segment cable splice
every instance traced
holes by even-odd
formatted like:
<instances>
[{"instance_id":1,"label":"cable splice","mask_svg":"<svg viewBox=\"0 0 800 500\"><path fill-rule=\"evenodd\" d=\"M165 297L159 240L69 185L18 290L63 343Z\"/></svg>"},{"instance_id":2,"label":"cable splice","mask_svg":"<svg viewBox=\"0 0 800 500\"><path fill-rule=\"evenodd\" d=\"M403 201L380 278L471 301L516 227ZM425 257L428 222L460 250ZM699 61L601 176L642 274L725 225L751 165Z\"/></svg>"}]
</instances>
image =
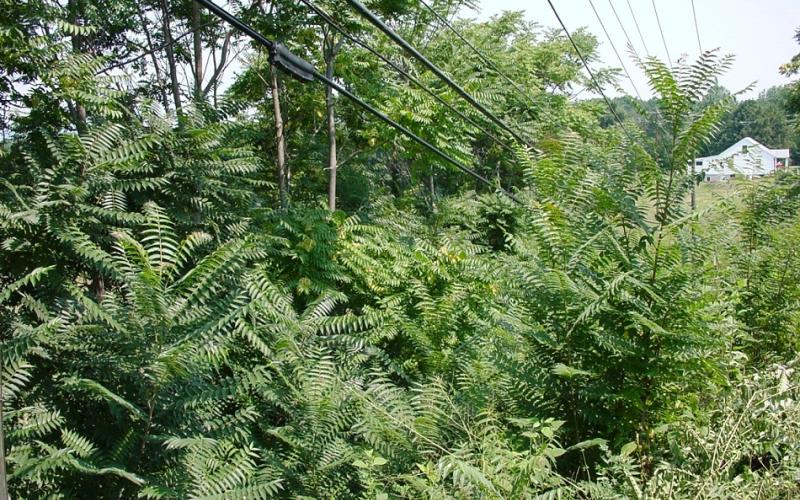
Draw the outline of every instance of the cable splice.
<instances>
[{"instance_id":1,"label":"cable splice","mask_svg":"<svg viewBox=\"0 0 800 500\"><path fill-rule=\"evenodd\" d=\"M487 179L472 169L464 165L453 157L419 136L404 126L398 123L376 108L354 94L338 83L328 78L317 70L309 63L292 54L292 66L306 71L310 71L315 80L319 81L340 93L376 117L432 152L461 171L490 187L497 190L518 204L523 205L522 201L513 194L501 187L494 185ZM271 50L277 43L264 37L252 28L236 17L209 0L196 0L201 4L223 20L249 36L256 42ZM284 54L291 54L288 50ZM291 74L295 74L291 71L287 70Z\"/></svg>"},{"instance_id":2,"label":"cable splice","mask_svg":"<svg viewBox=\"0 0 800 500\"><path fill-rule=\"evenodd\" d=\"M396 63L363 41L348 32L338 23L323 9L319 7L309 0L299 0L311 9L326 22L346 38L357 45L375 56L429 95L446 108L475 127L497 144L513 154L515 150L504 142L494 134L485 128L479 123L458 109L438 95L417 78L401 67Z\"/></svg>"},{"instance_id":3,"label":"cable splice","mask_svg":"<svg viewBox=\"0 0 800 500\"><path fill-rule=\"evenodd\" d=\"M511 135L519 144L527 144L527 142L504 121L493 113L480 103L447 75L437 66L422 54L408 42L388 26L371 11L357 0L346 0L350 5L372 24L381 31L388 37L421 63L449 86L458 94L476 108L490 120Z\"/></svg>"}]
</instances>

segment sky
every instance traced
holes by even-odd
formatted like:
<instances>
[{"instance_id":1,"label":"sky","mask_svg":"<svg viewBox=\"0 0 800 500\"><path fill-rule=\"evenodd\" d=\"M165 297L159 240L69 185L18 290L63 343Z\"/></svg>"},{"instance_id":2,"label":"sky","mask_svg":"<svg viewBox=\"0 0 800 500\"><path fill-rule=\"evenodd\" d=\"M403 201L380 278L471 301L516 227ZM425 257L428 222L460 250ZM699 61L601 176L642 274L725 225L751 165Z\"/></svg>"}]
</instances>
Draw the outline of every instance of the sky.
<instances>
[{"instance_id":1,"label":"sky","mask_svg":"<svg viewBox=\"0 0 800 500\"><path fill-rule=\"evenodd\" d=\"M730 91L739 91L756 81L754 90L741 97L755 98L759 92L775 85L782 85L792 81L778 73L778 67L800 51L800 45L793 38L795 31L800 25L800 0L694 0L702 49L719 48L722 53L735 55L733 67L719 79ZM693 19L692 0L591 0L633 79L632 83L623 75L619 83L626 93L634 95L634 84L646 99L650 94L646 79L628 55L627 40L611 6L615 8L637 52L642 56L646 54L628 6L629 2L639 24L644 42L650 54L666 60L666 55L653 6L654 2L662 26L667 48L673 61L685 54L692 60L700 53ZM588 0L552 0L567 28L571 31L584 26L600 40L600 58L606 65L619 68L620 64ZM463 12L462 16L484 20L505 10L524 11L527 19L548 27L559 27L558 23L546 0L479 0L479 12ZM608 95L619 95L610 89Z\"/></svg>"}]
</instances>

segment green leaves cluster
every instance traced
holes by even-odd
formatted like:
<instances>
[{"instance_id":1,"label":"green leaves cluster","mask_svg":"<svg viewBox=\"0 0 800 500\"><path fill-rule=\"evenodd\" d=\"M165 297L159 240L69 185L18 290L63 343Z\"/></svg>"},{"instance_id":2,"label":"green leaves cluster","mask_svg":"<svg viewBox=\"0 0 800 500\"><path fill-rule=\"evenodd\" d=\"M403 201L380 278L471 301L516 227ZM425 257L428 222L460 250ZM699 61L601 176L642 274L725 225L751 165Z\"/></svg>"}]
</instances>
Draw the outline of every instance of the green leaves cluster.
<instances>
[{"instance_id":1,"label":"green leaves cluster","mask_svg":"<svg viewBox=\"0 0 800 500\"><path fill-rule=\"evenodd\" d=\"M94 29L55 5L44 17L17 5L17 18L42 22L0 32L16 51L3 56L10 74L25 76L35 89L0 88L0 94L24 103L30 112L10 121L0 157L0 324L3 426L10 490L15 498L146 498L585 498L675 496L796 496L798 461L796 354L800 322L799 181L794 171L736 188L736 195L703 212L690 212L685 201L694 184L686 165L713 136L731 97L709 98L714 82L731 61L710 51L672 71L655 59L640 61L655 93L654 134L601 128L591 104L570 104L569 94L580 82L579 67L563 38L508 14L485 23L461 22L460 27L530 91L528 103L433 27L415 24L418 12L406 4L384 6L403 33L444 59L445 68L489 106L509 113L515 126L539 142L537 151L519 146L508 156L398 80L358 61L358 52L343 51L338 62L348 76L364 73L355 90L381 101L383 108L464 161L475 161L523 200L522 205L476 191L402 139L363 121L353 109L338 110L353 185L364 184L337 213L318 208L320 168L318 97L295 82L280 82L287 101L292 204L285 210L271 178L270 101L259 91L264 60L257 56L219 107L199 99L171 115L137 87L118 87L102 76L100 57L67 44L77 37L94 51L129 32L117 19L135 5L124 3L109 13L107 30ZM315 41L319 35L296 8L277 12L301 22L296 36ZM22 44L23 29L40 36L44 25L59 30L31 45ZM595 39L582 32L577 41L590 53ZM280 32L278 15L261 20Z\"/></svg>"}]
</instances>

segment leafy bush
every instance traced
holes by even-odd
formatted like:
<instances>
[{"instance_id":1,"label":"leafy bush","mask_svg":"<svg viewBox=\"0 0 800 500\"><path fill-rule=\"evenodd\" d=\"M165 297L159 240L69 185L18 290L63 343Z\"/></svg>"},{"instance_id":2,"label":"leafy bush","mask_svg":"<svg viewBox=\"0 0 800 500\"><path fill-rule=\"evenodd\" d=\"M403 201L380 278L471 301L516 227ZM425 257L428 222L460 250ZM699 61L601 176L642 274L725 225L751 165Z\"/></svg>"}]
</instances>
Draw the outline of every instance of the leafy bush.
<instances>
[{"instance_id":1,"label":"leafy bush","mask_svg":"<svg viewBox=\"0 0 800 500\"><path fill-rule=\"evenodd\" d=\"M144 29L153 6L124 3L107 11L102 32L73 20L78 3L43 10L15 7L20 26L0 31L15 52L3 55L10 71L32 85L29 95L0 85L0 93L29 107L29 114L13 119L0 156L0 341L0 408L10 491L15 498L265 498L269 497L380 498L794 497L798 492L797 332L800 325L800 179L792 172L739 186L736 196L701 213L688 210L686 199L695 182L685 167L709 140L734 97L709 98L710 89L731 60L712 51L672 69L654 59L639 61L656 96L652 121L660 131L648 138L628 128L601 129L591 103L571 104L564 94L578 78L578 66L562 37L538 31L513 14L483 24L465 23L531 90L530 103L480 84L488 78L476 61L462 61L433 27L408 31L431 46L488 104L505 107L521 130L540 140L541 150L515 145L507 157L474 128L457 127L427 98L390 78L349 52L341 59L347 75L365 73L357 89L367 96L389 95L382 106L422 133L466 163L472 161L523 200L521 204L474 188L395 135L375 129L350 108L338 115L352 162L341 186L360 184L341 198L338 212L319 209L319 127L313 91L278 79L266 100L255 63L214 107L205 88L195 88L193 103L183 102L175 83L132 90L113 77L97 77L107 60L95 55L128 31L117 22L137 9ZM281 101L292 111L288 154L297 170L286 192L277 193L268 178L273 151L264 133L265 112ZM297 37L317 41L317 31L299 16ZM420 12L386 8L401 27ZM283 5L267 24L299 14ZM168 112L167 89L175 91L175 113ZM595 40L581 33L577 41L591 51Z\"/></svg>"}]
</instances>

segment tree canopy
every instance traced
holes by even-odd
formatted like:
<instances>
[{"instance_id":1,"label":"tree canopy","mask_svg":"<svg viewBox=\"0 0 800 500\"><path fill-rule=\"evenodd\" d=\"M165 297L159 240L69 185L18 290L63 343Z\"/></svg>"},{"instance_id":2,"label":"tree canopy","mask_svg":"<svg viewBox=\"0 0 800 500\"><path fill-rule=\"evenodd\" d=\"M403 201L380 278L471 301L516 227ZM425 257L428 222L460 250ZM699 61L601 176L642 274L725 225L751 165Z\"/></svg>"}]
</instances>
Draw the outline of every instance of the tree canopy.
<instances>
[{"instance_id":1,"label":"tree canopy","mask_svg":"<svg viewBox=\"0 0 800 500\"><path fill-rule=\"evenodd\" d=\"M15 498L501 498L796 497L800 467L800 390L796 368L800 326L800 175L792 168L763 179L726 184L697 209L688 200L700 188L687 167L693 159L744 133L774 148L798 144L791 116L795 88L776 88L745 102L716 85L733 60L714 49L672 66L653 57L637 61L653 89L653 100L613 99L621 124L593 92L580 57L564 33L529 22L517 11L480 21L455 16L469 2L440 0L430 3L477 52L420 2L407 0L375 0L366 5L515 134L503 129L341 1L226 1L224 7L488 182L465 175L408 135L373 118L343 94L282 74L267 51L190 0L33 0L23 3L4 0L0 28L0 128L0 492ZM596 36L581 28L570 35L600 84L613 84L618 73L598 60ZM364 47L370 47L408 74L404 76Z\"/></svg>"}]
</instances>

